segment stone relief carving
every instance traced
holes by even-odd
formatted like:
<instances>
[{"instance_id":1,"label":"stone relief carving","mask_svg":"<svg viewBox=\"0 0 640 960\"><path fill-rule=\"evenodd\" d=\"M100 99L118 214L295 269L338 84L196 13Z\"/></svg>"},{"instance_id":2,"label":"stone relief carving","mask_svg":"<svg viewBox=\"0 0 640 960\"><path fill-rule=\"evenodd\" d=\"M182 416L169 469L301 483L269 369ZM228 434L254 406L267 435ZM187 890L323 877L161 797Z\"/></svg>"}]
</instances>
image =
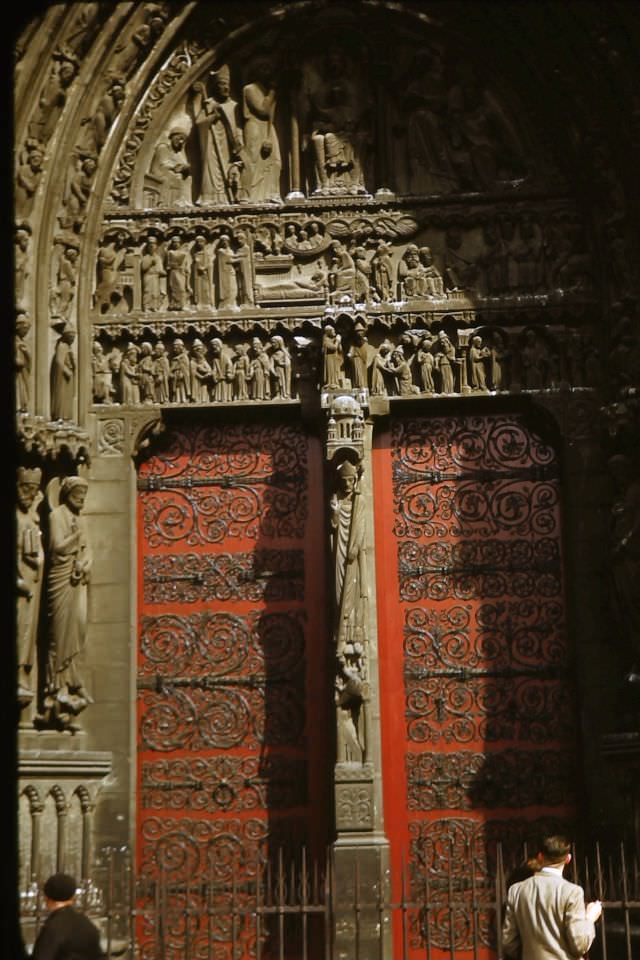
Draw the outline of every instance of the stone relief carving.
<instances>
[{"instance_id":1,"label":"stone relief carving","mask_svg":"<svg viewBox=\"0 0 640 960\"><path fill-rule=\"evenodd\" d=\"M57 484L50 484L47 494L52 509L49 519L48 562L48 580L47 589L49 620L49 647L42 718L44 722L55 722L65 727L73 726L73 718L93 701L85 689L78 658L85 646L87 625L87 587L90 577L92 559L82 513L89 483L80 476L68 476Z\"/></svg>"},{"instance_id":2,"label":"stone relief carving","mask_svg":"<svg viewBox=\"0 0 640 960\"><path fill-rule=\"evenodd\" d=\"M77 244L67 244L62 248L58 260L56 275L56 282L50 292L50 306L53 315L68 321L75 295L77 276L77 263L79 251Z\"/></svg>"},{"instance_id":3,"label":"stone relief carving","mask_svg":"<svg viewBox=\"0 0 640 960\"><path fill-rule=\"evenodd\" d=\"M187 117L179 117L171 122L167 134L160 139L154 151L149 169L144 178L144 206L181 206L190 205L192 201L191 167L185 151L185 144L190 131L190 123Z\"/></svg>"},{"instance_id":4,"label":"stone relief carving","mask_svg":"<svg viewBox=\"0 0 640 960\"><path fill-rule=\"evenodd\" d=\"M305 335L301 335L300 320L292 319L287 336L269 334L269 324L257 335L258 324L251 318L241 324L185 321L177 322L160 321L155 336L141 337L139 325L109 325L95 331L99 346L93 348L93 403L142 404L230 402L295 398L298 381L324 393L353 389L381 397L408 397L592 388L600 378L601 368L592 338L580 331L519 328L504 329L495 325L456 325L450 316L446 326L419 313L404 315L405 330L395 320L393 331L384 336L383 315L326 308L324 321L305 322ZM242 327L257 336L242 336Z\"/></svg>"},{"instance_id":5,"label":"stone relief carving","mask_svg":"<svg viewBox=\"0 0 640 960\"><path fill-rule=\"evenodd\" d=\"M16 540L17 546L17 657L18 679L17 698L21 708L31 703L36 693L37 651L37 633L44 555L41 539L40 520L37 508L44 497L40 489L42 474L41 469L20 467L17 472Z\"/></svg>"},{"instance_id":6,"label":"stone relief carving","mask_svg":"<svg viewBox=\"0 0 640 960\"><path fill-rule=\"evenodd\" d=\"M325 214L313 218L282 216L251 221L244 217L234 224L227 217L204 221L198 216L178 227L147 220L133 231L113 227L105 232L96 267L95 309L101 314L147 312L218 312L301 304L334 305L363 303L367 308L416 309L454 313L467 323L476 303L487 306L509 297L519 310L530 298L532 306L554 302L581 303L587 288L565 284L564 288L546 286L544 260L531 260L521 244L520 222L493 218L472 223L465 229L430 228L428 241L404 243L403 232L419 229L414 218L387 218L363 216L335 217ZM550 219L544 229L524 218L524 231L532 230L544 238L560 227ZM168 263L179 286L176 296L169 296ZM514 255L504 237L508 235L518 244ZM391 243L378 238L380 230L393 238ZM463 286L462 276L472 279L471 287ZM61 246L72 247L74 242L60 240Z\"/></svg>"},{"instance_id":7,"label":"stone relief carving","mask_svg":"<svg viewBox=\"0 0 640 960\"><path fill-rule=\"evenodd\" d=\"M41 92L38 103L38 107L29 124L29 136L43 145L47 143L55 129L67 99L68 91L78 73L79 61L75 54L70 49L58 49L53 56L52 68L46 83Z\"/></svg>"},{"instance_id":8,"label":"stone relief carving","mask_svg":"<svg viewBox=\"0 0 640 960\"><path fill-rule=\"evenodd\" d=\"M16 171L14 197L15 214L17 219L28 219L31 213L35 195L43 168L44 152L37 140L31 138L26 141L24 146L18 155L18 166Z\"/></svg>"},{"instance_id":9,"label":"stone relief carving","mask_svg":"<svg viewBox=\"0 0 640 960\"><path fill-rule=\"evenodd\" d=\"M140 23L133 23L114 50L115 55L111 68L114 74L125 80L129 78L144 57L146 52L153 44L164 28L168 13L165 5L160 3L146 3L141 6Z\"/></svg>"}]
</instances>

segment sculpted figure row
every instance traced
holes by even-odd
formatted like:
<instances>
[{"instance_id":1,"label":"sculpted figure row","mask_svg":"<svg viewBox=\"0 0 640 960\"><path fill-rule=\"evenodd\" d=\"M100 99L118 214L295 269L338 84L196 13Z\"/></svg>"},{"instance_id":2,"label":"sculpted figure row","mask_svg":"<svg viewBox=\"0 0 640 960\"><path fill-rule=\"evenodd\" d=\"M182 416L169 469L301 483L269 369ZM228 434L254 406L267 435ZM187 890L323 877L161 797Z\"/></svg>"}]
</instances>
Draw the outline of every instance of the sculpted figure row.
<instances>
[{"instance_id":1,"label":"sculpted figure row","mask_svg":"<svg viewBox=\"0 0 640 960\"><path fill-rule=\"evenodd\" d=\"M369 344L364 332L364 325L357 324L348 349L343 349L341 336L332 325L325 326L322 341L323 363L323 389L338 390L345 386L345 374L354 388L367 388L375 396L412 396L422 394L453 394L469 389L479 392L496 391L508 388L506 369L509 352L500 331L492 331L491 346L484 345L481 335L474 336L465 352L455 346L445 331L434 334L427 331L402 334L397 345L386 339L376 348Z\"/></svg>"},{"instance_id":2,"label":"sculpted figure row","mask_svg":"<svg viewBox=\"0 0 640 960\"><path fill-rule=\"evenodd\" d=\"M268 306L270 302L307 299L331 304L347 298L357 303L440 302L475 297L531 296L545 289L548 296L563 296L584 290L590 281L589 259L569 225L548 223L543 234L539 225L525 216L518 225L502 217L464 234L455 226L433 239L439 250L435 255L431 246L411 242L396 250L387 240L334 238L321 220L311 219L303 224L277 221L206 236L204 229L193 238L171 230L164 236L152 232L140 245L121 236L108 236L98 251L95 307L99 312L225 310ZM56 288L52 292L52 310L66 319L74 297L78 250L67 244L59 259ZM28 233L22 231L17 247L20 289L25 290L24 269Z\"/></svg>"},{"instance_id":3,"label":"sculpted figure row","mask_svg":"<svg viewBox=\"0 0 640 960\"><path fill-rule=\"evenodd\" d=\"M520 183L529 173L516 127L477 77L457 77L454 66L447 77L441 52L418 52L408 77L401 67L378 93L370 65L337 37L329 38L322 52L303 56L292 72L287 64L286 99L287 117L276 116L278 101L275 64L265 57L249 64L246 75L253 79L241 85L238 99L233 99L231 71L226 63L194 85L190 96L157 144L144 179L145 206L281 202L282 135L287 143L289 196L302 199L305 190L312 196L364 195L378 188L412 194L487 189L499 183ZM377 175L388 181L373 184L373 156L377 149L384 157ZM391 107L396 118L392 128L386 119Z\"/></svg>"},{"instance_id":4,"label":"sculpted figure row","mask_svg":"<svg viewBox=\"0 0 640 960\"><path fill-rule=\"evenodd\" d=\"M90 579L92 559L82 512L88 488L87 480L78 476L70 476L49 485L47 497L50 509L48 516L48 535L43 547L39 508L45 498L40 488L42 469L19 467L17 475L16 539L17 547L17 643L18 701L23 708L36 701L38 721L69 727L73 718L93 700L85 688L79 660L86 643L87 621L87 586ZM46 569L46 635L39 634L41 597ZM43 655L40 661L46 664L44 676L37 683L38 655L41 648Z\"/></svg>"},{"instance_id":5,"label":"sculpted figure row","mask_svg":"<svg viewBox=\"0 0 640 960\"><path fill-rule=\"evenodd\" d=\"M239 343L233 348L226 347L219 338L212 339L208 345L199 339L194 339L189 351L183 339L175 337L168 352L163 341L127 344L122 351L115 347L107 356L100 341L95 341L93 347L93 398L95 403L149 404L222 402L252 400L292 399L291 357L282 337L274 334L267 344L256 336L250 343Z\"/></svg>"}]
</instances>

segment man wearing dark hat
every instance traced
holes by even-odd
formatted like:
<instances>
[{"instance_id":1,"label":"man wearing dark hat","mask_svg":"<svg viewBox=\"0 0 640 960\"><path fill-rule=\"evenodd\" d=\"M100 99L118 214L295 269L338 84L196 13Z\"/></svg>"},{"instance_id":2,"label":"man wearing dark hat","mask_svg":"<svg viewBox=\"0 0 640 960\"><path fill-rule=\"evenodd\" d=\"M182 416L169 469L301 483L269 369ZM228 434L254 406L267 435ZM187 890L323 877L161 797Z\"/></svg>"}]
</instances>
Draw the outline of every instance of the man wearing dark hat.
<instances>
[{"instance_id":1,"label":"man wearing dark hat","mask_svg":"<svg viewBox=\"0 0 640 960\"><path fill-rule=\"evenodd\" d=\"M91 920L74 909L73 904L76 888L76 880L66 873L57 873L48 878L43 887L47 908L50 912L38 935L33 949L32 960L99 960L105 956L101 949L99 931Z\"/></svg>"}]
</instances>

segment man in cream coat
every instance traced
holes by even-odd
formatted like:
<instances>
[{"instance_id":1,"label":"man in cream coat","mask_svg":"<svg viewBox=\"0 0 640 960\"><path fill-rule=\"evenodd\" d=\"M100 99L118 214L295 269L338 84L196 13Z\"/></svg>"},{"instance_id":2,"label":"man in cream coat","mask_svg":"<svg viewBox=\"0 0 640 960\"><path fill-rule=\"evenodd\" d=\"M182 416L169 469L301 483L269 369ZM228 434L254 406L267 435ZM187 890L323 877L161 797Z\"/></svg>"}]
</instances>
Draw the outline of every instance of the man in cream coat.
<instances>
[{"instance_id":1,"label":"man in cream coat","mask_svg":"<svg viewBox=\"0 0 640 960\"><path fill-rule=\"evenodd\" d=\"M576 960L587 952L595 937L595 921L599 918L602 908L598 900L585 905L583 889L562 877L564 866L571 861L570 845L564 837L551 836L544 839L537 860L539 867L532 876L509 887L502 936L504 955L514 958L522 948L522 960Z\"/></svg>"}]
</instances>

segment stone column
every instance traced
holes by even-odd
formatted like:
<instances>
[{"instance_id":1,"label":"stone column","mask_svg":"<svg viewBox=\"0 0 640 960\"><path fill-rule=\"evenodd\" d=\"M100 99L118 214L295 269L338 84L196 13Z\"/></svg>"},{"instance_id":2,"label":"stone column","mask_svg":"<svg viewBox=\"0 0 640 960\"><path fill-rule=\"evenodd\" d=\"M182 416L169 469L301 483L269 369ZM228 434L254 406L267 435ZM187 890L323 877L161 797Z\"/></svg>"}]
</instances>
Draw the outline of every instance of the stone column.
<instances>
[{"instance_id":1,"label":"stone column","mask_svg":"<svg viewBox=\"0 0 640 960\"><path fill-rule=\"evenodd\" d=\"M391 943L390 917L380 907L388 897L389 871L389 847L384 831L382 792L373 509L371 460L372 426L363 419L369 396L363 389L324 393L322 402L328 413L326 449L333 592L332 641L335 658L336 757L334 780L336 839L333 849L334 958L351 958L357 937L360 956L370 958L390 957Z\"/></svg>"}]
</instances>

